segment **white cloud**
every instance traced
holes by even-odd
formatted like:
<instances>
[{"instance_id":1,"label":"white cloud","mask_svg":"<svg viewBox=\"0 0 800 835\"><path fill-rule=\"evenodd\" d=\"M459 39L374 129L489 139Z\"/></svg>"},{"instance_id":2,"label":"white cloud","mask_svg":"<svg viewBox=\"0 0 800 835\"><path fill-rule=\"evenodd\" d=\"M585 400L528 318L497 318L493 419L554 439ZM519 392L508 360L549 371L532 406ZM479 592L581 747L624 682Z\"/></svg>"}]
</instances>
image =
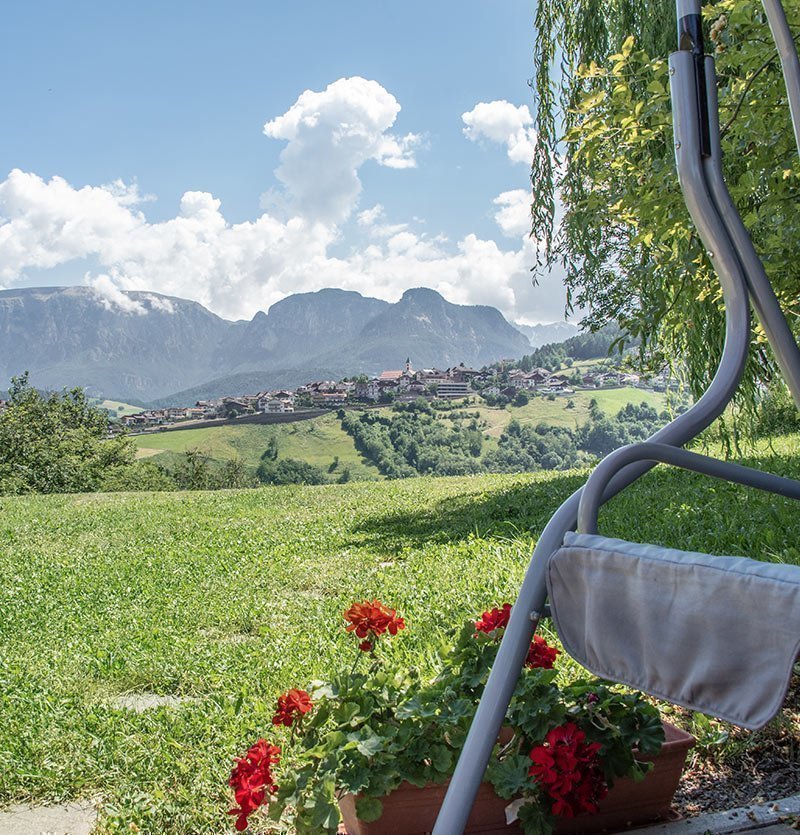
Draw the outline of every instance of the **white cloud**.
<instances>
[{"instance_id":1,"label":"white cloud","mask_svg":"<svg viewBox=\"0 0 800 835\"><path fill-rule=\"evenodd\" d=\"M376 82L355 78L338 80L321 92L305 91L286 113L266 123L266 134L286 140L277 174L284 188L275 195L287 212L266 211L253 220L232 224L225 217L220 200L205 191L186 191L173 218L149 223L140 206L146 200L135 185L116 181L108 185L75 187L59 176L47 181L33 173L14 170L0 185L0 283L11 285L23 278L26 269L46 268L87 259L97 264L96 275L84 278L106 305L140 315L154 309L170 312L170 300L152 295L132 299L122 291L137 290L194 299L228 318L248 318L287 295L335 286L394 301L410 286L431 286L453 302L489 304L500 308L508 318L547 321L563 318L564 292L557 275L532 285L530 267L535 263L536 242L527 239L529 194L523 188L502 193L494 201L495 218L501 231L518 242L509 250L470 233L452 244L442 235L413 232L410 223L390 223L381 203L364 209L356 215L356 225L370 239L345 255L333 256L333 245L342 243L341 223L355 211L361 187L358 169L370 160L389 167L413 166L416 135L397 137L389 133L401 108L394 97ZM471 140L482 137L505 143L511 156L530 137L530 114L505 102L483 103L464 116Z\"/></svg>"},{"instance_id":2,"label":"white cloud","mask_svg":"<svg viewBox=\"0 0 800 835\"><path fill-rule=\"evenodd\" d=\"M281 153L281 163L275 174L287 190L289 209L308 219L329 223L339 223L347 219L355 206L361 191L358 169L369 159L393 169L415 167L414 148L420 143L420 136L411 133L398 137L386 132L392 127L401 108L396 99L377 82L358 77L339 79L321 92L305 90L286 113L266 123L263 132L271 138L287 140L287 144Z\"/></svg>"},{"instance_id":3,"label":"white cloud","mask_svg":"<svg viewBox=\"0 0 800 835\"><path fill-rule=\"evenodd\" d=\"M173 303L169 298L149 294L145 297L150 305L151 309L171 314L175 313L175 308Z\"/></svg>"},{"instance_id":4,"label":"white cloud","mask_svg":"<svg viewBox=\"0 0 800 835\"><path fill-rule=\"evenodd\" d=\"M134 233L144 222L143 216L132 210L127 194L105 187L86 186L76 190L61 177L53 177L47 184L35 174L14 169L0 185L0 215L6 219L0 226L0 280L14 280L25 267L48 268L96 253L109 241L122 239Z\"/></svg>"},{"instance_id":5,"label":"white cloud","mask_svg":"<svg viewBox=\"0 0 800 835\"><path fill-rule=\"evenodd\" d=\"M157 199L155 195L151 194L140 194L137 182L127 184L119 178L109 183L101 186L102 189L111 193L119 204L125 206L131 206L146 202L153 202Z\"/></svg>"},{"instance_id":6,"label":"white cloud","mask_svg":"<svg viewBox=\"0 0 800 835\"><path fill-rule=\"evenodd\" d=\"M513 161L530 165L535 147L536 133L533 127L533 119L527 106L517 107L505 100L478 103L471 111L462 114L462 119L466 126L463 131L467 138L475 142L485 140L506 145L508 157Z\"/></svg>"},{"instance_id":7,"label":"white cloud","mask_svg":"<svg viewBox=\"0 0 800 835\"><path fill-rule=\"evenodd\" d=\"M493 203L500 207L493 217L506 237L518 238L530 232L531 224L531 207L532 197L529 191L521 189L503 192L494 199Z\"/></svg>"},{"instance_id":8,"label":"white cloud","mask_svg":"<svg viewBox=\"0 0 800 835\"><path fill-rule=\"evenodd\" d=\"M377 222L385 217L385 210L383 205L379 203L369 209L364 210L358 213L357 218L357 222L359 226L366 227L368 228L375 225Z\"/></svg>"},{"instance_id":9,"label":"white cloud","mask_svg":"<svg viewBox=\"0 0 800 835\"><path fill-rule=\"evenodd\" d=\"M128 296L117 287L109 275L103 274L92 277L87 274L85 278L87 284L93 288L102 306L112 311L115 307L125 313L145 315L147 311L144 305Z\"/></svg>"},{"instance_id":10,"label":"white cloud","mask_svg":"<svg viewBox=\"0 0 800 835\"><path fill-rule=\"evenodd\" d=\"M382 238L391 238L408 229L408 224L404 223L392 224L386 222L386 217L384 208L381 204L377 204L371 208L358 213L357 218L357 224L373 237Z\"/></svg>"}]
</instances>

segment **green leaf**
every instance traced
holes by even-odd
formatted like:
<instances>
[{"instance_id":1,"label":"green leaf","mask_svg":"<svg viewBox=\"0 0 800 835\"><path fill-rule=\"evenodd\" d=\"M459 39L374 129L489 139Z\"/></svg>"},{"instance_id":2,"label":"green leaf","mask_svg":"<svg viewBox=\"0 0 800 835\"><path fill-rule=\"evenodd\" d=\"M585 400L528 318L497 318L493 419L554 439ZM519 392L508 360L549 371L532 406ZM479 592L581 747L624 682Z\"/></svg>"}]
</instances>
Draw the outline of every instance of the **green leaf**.
<instances>
[{"instance_id":1,"label":"green leaf","mask_svg":"<svg viewBox=\"0 0 800 835\"><path fill-rule=\"evenodd\" d=\"M383 810L381 801L373 797L366 797L362 796L357 798L355 804L356 814L358 818L366 823L370 823L376 821L382 816Z\"/></svg>"},{"instance_id":2,"label":"green leaf","mask_svg":"<svg viewBox=\"0 0 800 835\"><path fill-rule=\"evenodd\" d=\"M333 713L333 718L337 725L355 725L362 710L361 706L354 702L345 702L338 706Z\"/></svg>"},{"instance_id":3,"label":"green leaf","mask_svg":"<svg viewBox=\"0 0 800 835\"><path fill-rule=\"evenodd\" d=\"M518 809L518 818L525 835L550 835L553 831L553 817L546 811L542 807L535 799Z\"/></svg>"},{"instance_id":4,"label":"green leaf","mask_svg":"<svg viewBox=\"0 0 800 835\"><path fill-rule=\"evenodd\" d=\"M486 774L487 779L492 785L499 796L505 799L511 799L523 792L527 788L531 787L528 772L531 762L527 755L519 753L512 753L501 760L493 759L489 764Z\"/></svg>"},{"instance_id":5,"label":"green leaf","mask_svg":"<svg viewBox=\"0 0 800 835\"><path fill-rule=\"evenodd\" d=\"M453 753L444 745L439 744L431 746L430 756L431 764L435 770L444 773L448 773L453 763Z\"/></svg>"},{"instance_id":6,"label":"green leaf","mask_svg":"<svg viewBox=\"0 0 800 835\"><path fill-rule=\"evenodd\" d=\"M359 734L347 734L348 741L354 743L359 753L369 758L375 756L384 747L384 738L375 733L371 728L368 727L363 729Z\"/></svg>"},{"instance_id":7,"label":"green leaf","mask_svg":"<svg viewBox=\"0 0 800 835\"><path fill-rule=\"evenodd\" d=\"M660 717L647 715L643 720L638 730L638 741L637 748L644 754L655 754L660 751L665 739L665 736Z\"/></svg>"}]
</instances>

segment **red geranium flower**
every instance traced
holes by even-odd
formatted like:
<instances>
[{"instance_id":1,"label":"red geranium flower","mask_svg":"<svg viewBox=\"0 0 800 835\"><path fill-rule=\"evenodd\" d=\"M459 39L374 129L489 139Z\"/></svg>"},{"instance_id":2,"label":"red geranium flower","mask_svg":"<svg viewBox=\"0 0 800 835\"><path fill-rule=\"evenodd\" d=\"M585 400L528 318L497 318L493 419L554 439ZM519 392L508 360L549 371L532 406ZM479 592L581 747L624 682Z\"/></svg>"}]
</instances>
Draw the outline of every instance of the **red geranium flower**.
<instances>
[{"instance_id":1,"label":"red geranium flower","mask_svg":"<svg viewBox=\"0 0 800 835\"><path fill-rule=\"evenodd\" d=\"M549 731L543 744L533 748L529 754L532 764L529 771L552 801L552 811L556 816L572 817L583 812L595 813L599 802L607 793L607 786L600 764L598 755L600 743L587 743L585 733L574 723L568 722Z\"/></svg>"},{"instance_id":2,"label":"red geranium flower","mask_svg":"<svg viewBox=\"0 0 800 835\"><path fill-rule=\"evenodd\" d=\"M561 651L551 646L541 637L535 634L526 658L526 666L533 668L539 668L552 669L556 658ZM511 604L506 603L500 608L496 607L482 613L481 617L475 622L476 635L481 632L489 634L499 629L505 629L508 625L512 608Z\"/></svg>"},{"instance_id":3,"label":"red geranium flower","mask_svg":"<svg viewBox=\"0 0 800 835\"><path fill-rule=\"evenodd\" d=\"M500 608L494 608L488 611L483 612L481 616L475 623L476 632L490 633L499 628L505 628L508 624L512 607L510 603L506 603Z\"/></svg>"},{"instance_id":4,"label":"red geranium flower","mask_svg":"<svg viewBox=\"0 0 800 835\"><path fill-rule=\"evenodd\" d=\"M237 815L235 826L238 831L244 831L248 825L248 816L258 809L265 801L268 795L275 794L278 790L271 773L271 766L278 763L280 758L280 747L269 744L264 739L260 739L247 752L244 758L237 758L228 783L234 790L235 800L238 805L227 814Z\"/></svg>"},{"instance_id":5,"label":"red geranium flower","mask_svg":"<svg viewBox=\"0 0 800 835\"><path fill-rule=\"evenodd\" d=\"M393 637L401 629L405 628L405 622L403 618L397 615L395 610L389 608L377 599L372 601L365 600L360 603L356 603L343 613L344 618L349 622L346 628L348 632L355 631L357 638L364 639L358 647L363 651L371 651L374 647L374 641L388 631Z\"/></svg>"},{"instance_id":6,"label":"red geranium flower","mask_svg":"<svg viewBox=\"0 0 800 835\"><path fill-rule=\"evenodd\" d=\"M557 656L561 651L547 644L546 640L538 635L534 635L526 660L526 666L530 668L537 668L552 669Z\"/></svg>"},{"instance_id":7,"label":"red geranium flower","mask_svg":"<svg viewBox=\"0 0 800 835\"><path fill-rule=\"evenodd\" d=\"M279 696L277 704L277 711L272 720L273 725L283 725L289 728L294 723L295 719L309 712L313 706L310 696L306 691L298 689L291 689L284 694Z\"/></svg>"}]
</instances>

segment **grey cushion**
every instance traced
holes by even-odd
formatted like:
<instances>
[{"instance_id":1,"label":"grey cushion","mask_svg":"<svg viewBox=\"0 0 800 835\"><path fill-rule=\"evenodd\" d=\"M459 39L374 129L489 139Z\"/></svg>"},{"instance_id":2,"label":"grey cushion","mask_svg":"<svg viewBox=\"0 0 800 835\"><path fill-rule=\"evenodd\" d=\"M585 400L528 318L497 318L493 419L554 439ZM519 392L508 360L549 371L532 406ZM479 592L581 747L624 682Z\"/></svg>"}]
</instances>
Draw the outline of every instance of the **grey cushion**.
<instances>
[{"instance_id":1,"label":"grey cushion","mask_svg":"<svg viewBox=\"0 0 800 835\"><path fill-rule=\"evenodd\" d=\"M770 564L739 557L711 556L589 535L567 533L563 545L548 561L547 584L554 623L566 651L595 675L636 688L657 697L753 729L762 727L776 714L783 702L800 645L800 566Z\"/></svg>"}]
</instances>

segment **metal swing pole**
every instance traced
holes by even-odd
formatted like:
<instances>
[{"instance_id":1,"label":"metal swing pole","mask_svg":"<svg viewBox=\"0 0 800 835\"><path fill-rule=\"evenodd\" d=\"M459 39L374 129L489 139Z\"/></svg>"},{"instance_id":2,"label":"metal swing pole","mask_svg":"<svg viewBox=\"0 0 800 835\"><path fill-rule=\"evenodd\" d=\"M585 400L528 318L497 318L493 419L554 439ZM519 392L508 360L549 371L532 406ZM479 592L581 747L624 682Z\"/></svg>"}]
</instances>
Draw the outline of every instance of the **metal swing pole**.
<instances>
[{"instance_id":1,"label":"metal swing pole","mask_svg":"<svg viewBox=\"0 0 800 835\"><path fill-rule=\"evenodd\" d=\"M680 50L670 58L677 167L685 201L702 240L712 256L721 283L726 313L725 343L719 367L707 391L694 406L652 436L651 441L680 447L712 423L725 409L737 387L745 366L750 335L748 294L745 275L735 247L713 199L706 179L704 160L712 156L699 0L677 0ZM432 835L459 835L463 832L534 633L545 610L546 594L545 573L547 560L561 546L565 532L575 529L582 490L578 490L557 510L542 533L534 551L497 656L437 820ZM612 479L602 498L606 501L653 466L650 461L630 464Z\"/></svg>"}]
</instances>

